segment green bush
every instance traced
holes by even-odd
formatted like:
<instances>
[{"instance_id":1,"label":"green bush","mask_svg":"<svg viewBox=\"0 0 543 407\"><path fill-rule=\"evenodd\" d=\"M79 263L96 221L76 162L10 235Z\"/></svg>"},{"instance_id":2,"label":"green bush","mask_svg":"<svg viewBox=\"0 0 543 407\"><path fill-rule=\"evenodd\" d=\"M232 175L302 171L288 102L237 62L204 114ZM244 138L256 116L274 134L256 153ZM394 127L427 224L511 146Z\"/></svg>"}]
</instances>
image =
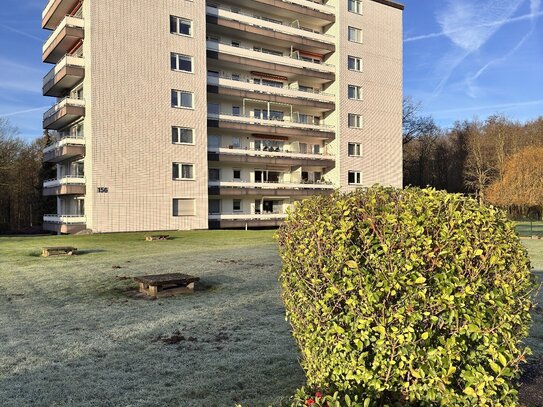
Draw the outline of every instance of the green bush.
<instances>
[{"instance_id":1,"label":"green bush","mask_svg":"<svg viewBox=\"0 0 543 407\"><path fill-rule=\"evenodd\" d=\"M527 336L530 323L531 295L535 282L526 253L510 222L501 210L480 204L474 199L432 190L373 187L343 195L317 196L297 204L277 234L283 265L281 277L283 299L288 317L301 352L301 363L306 372L309 387L332 393L357 395L364 407L385 405L510 406L517 404L517 392L514 387L520 365L528 351L520 342Z\"/></svg>"}]
</instances>

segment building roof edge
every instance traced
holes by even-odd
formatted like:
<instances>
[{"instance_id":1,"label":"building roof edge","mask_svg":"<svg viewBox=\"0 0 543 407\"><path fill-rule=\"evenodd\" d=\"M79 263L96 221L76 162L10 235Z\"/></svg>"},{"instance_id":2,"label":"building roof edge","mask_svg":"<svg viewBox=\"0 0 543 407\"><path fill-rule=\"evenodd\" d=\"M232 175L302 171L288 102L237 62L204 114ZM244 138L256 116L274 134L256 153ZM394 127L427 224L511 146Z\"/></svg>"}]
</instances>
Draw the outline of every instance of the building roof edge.
<instances>
[{"instance_id":1,"label":"building roof edge","mask_svg":"<svg viewBox=\"0 0 543 407\"><path fill-rule=\"evenodd\" d=\"M388 0L371 0L394 8L396 8L402 10L404 10L405 6L402 4L394 1Z\"/></svg>"}]
</instances>

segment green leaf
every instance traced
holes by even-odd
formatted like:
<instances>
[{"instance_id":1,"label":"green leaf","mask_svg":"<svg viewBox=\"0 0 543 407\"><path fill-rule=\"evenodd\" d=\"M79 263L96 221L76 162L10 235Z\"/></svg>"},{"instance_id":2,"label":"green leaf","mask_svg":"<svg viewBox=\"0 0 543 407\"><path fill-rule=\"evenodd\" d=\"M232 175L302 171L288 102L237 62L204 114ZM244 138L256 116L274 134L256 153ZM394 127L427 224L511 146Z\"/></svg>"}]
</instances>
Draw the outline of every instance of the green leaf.
<instances>
[{"instance_id":1,"label":"green leaf","mask_svg":"<svg viewBox=\"0 0 543 407\"><path fill-rule=\"evenodd\" d=\"M426 282L426 278L425 278L421 276L422 277L420 277L415 280L415 284L422 284Z\"/></svg>"},{"instance_id":2,"label":"green leaf","mask_svg":"<svg viewBox=\"0 0 543 407\"><path fill-rule=\"evenodd\" d=\"M347 267L351 269L355 269L358 268L358 264L354 260L350 260L345 263Z\"/></svg>"},{"instance_id":3,"label":"green leaf","mask_svg":"<svg viewBox=\"0 0 543 407\"><path fill-rule=\"evenodd\" d=\"M369 397L365 399L363 407L369 407L371 402L371 400Z\"/></svg>"},{"instance_id":4,"label":"green leaf","mask_svg":"<svg viewBox=\"0 0 543 407\"><path fill-rule=\"evenodd\" d=\"M496 373L499 374L501 370L500 366L494 362L491 361L490 364L491 369Z\"/></svg>"},{"instance_id":5,"label":"green leaf","mask_svg":"<svg viewBox=\"0 0 543 407\"><path fill-rule=\"evenodd\" d=\"M501 364L505 367L507 366L507 361L504 355L500 353L498 356L498 359Z\"/></svg>"},{"instance_id":6,"label":"green leaf","mask_svg":"<svg viewBox=\"0 0 543 407\"><path fill-rule=\"evenodd\" d=\"M476 397L476 392L472 387L468 387L464 389L464 393L472 397Z\"/></svg>"},{"instance_id":7,"label":"green leaf","mask_svg":"<svg viewBox=\"0 0 543 407\"><path fill-rule=\"evenodd\" d=\"M422 339L424 340L428 339L429 335L429 333L428 332L424 332L421 336Z\"/></svg>"}]
</instances>

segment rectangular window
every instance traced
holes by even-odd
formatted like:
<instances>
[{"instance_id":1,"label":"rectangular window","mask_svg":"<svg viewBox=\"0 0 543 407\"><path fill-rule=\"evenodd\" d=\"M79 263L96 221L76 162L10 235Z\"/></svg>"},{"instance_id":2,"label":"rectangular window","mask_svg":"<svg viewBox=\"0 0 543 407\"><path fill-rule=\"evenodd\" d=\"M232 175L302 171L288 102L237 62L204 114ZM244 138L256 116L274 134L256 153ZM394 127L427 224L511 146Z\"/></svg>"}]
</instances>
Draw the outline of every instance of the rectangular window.
<instances>
[{"instance_id":1,"label":"rectangular window","mask_svg":"<svg viewBox=\"0 0 543 407\"><path fill-rule=\"evenodd\" d=\"M233 179L236 181L240 181L241 179L241 170L239 169L233 169Z\"/></svg>"},{"instance_id":2,"label":"rectangular window","mask_svg":"<svg viewBox=\"0 0 543 407\"><path fill-rule=\"evenodd\" d=\"M173 126L172 129L172 144L194 144L194 130L190 128L177 127Z\"/></svg>"},{"instance_id":3,"label":"rectangular window","mask_svg":"<svg viewBox=\"0 0 543 407\"><path fill-rule=\"evenodd\" d=\"M359 14L362 14L362 1L360 0L348 0L348 11L351 12Z\"/></svg>"},{"instance_id":4,"label":"rectangular window","mask_svg":"<svg viewBox=\"0 0 543 407\"><path fill-rule=\"evenodd\" d=\"M239 106L233 106L232 108L232 112L233 116L240 116L241 111Z\"/></svg>"},{"instance_id":5,"label":"rectangular window","mask_svg":"<svg viewBox=\"0 0 543 407\"><path fill-rule=\"evenodd\" d=\"M171 103L172 107L181 108L193 108L193 93L189 92L177 90L171 90Z\"/></svg>"},{"instance_id":6,"label":"rectangular window","mask_svg":"<svg viewBox=\"0 0 543 407\"><path fill-rule=\"evenodd\" d=\"M219 199L210 199L208 202L208 210L209 214L220 214L221 212L221 200Z\"/></svg>"},{"instance_id":7,"label":"rectangular window","mask_svg":"<svg viewBox=\"0 0 543 407\"><path fill-rule=\"evenodd\" d=\"M193 72L192 61L192 57L180 54L172 53L171 54L171 69L176 71L189 72Z\"/></svg>"},{"instance_id":8,"label":"rectangular window","mask_svg":"<svg viewBox=\"0 0 543 407\"><path fill-rule=\"evenodd\" d=\"M362 43L362 30L359 29L354 27L348 27L348 40L352 42L361 43Z\"/></svg>"},{"instance_id":9,"label":"rectangular window","mask_svg":"<svg viewBox=\"0 0 543 407\"><path fill-rule=\"evenodd\" d=\"M357 114L349 114L348 117L348 127L351 128L361 128L362 126L362 116Z\"/></svg>"},{"instance_id":10,"label":"rectangular window","mask_svg":"<svg viewBox=\"0 0 543 407\"><path fill-rule=\"evenodd\" d=\"M194 165L192 164L177 163L173 163L172 169L173 173L172 176L174 180L193 180L194 178Z\"/></svg>"},{"instance_id":11,"label":"rectangular window","mask_svg":"<svg viewBox=\"0 0 543 407\"><path fill-rule=\"evenodd\" d=\"M209 181L220 181L220 169L216 168L209 168L208 171L208 175Z\"/></svg>"},{"instance_id":12,"label":"rectangular window","mask_svg":"<svg viewBox=\"0 0 543 407\"><path fill-rule=\"evenodd\" d=\"M174 16L170 16L170 33L188 36L192 36L192 21L180 17Z\"/></svg>"},{"instance_id":13,"label":"rectangular window","mask_svg":"<svg viewBox=\"0 0 543 407\"><path fill-rule=\"evenodd\" d=\"M220 148L221 146L221 136L215 135L209 135L208 138L208 148Z\"/></svg>"},{"instance_id":14,"label":"rectangular window","mask_svg":"<svg viewBox=\"0 0 543 407\"><path fill-rule=\"evenodd\" d=\"M357 171L349 171L348 174L348 184L351 185L361 185L362 183L362 173Z\"/></svg>"},{"instance_id":15,"label":"rectangular window","mask_svg":"<svg viewBox=\"0 0 543 407\"><path fill-rule=\"evenodd\" d=\"M352 100L362 100L362 87L358 86L350 85L348 87L348 98Z\"/></svg>"},{"instance_id":16,"label":"rectangular window","mask_svg":"<svg viewBox=\"0 0 543 407\"><path fill-rule=\"evenodd\" d=\"M349 56L348 59L348 69L352 71L357 71L361 72L362 70L363 65L362 64L362 59L358 57Z\"/></svg>"},{"instance_id":17,"label":"rectangular window","mask_svg":"<svg viewBox=\"0 0 543 407\"><path fill-rule=\"evenodd\" d=\"M353 157L357 157L361 156L361 144L359 143L349 143L348 146L348 155Z\"/></svg>"},{"instance_id":18,"label":"rectangular window","mask_svg":"<svg viewBox=\"0 0 543 407\"><path fill-rule=\"evenodd\" d=\"M195 199L173 199L173 216L195 216Z\"/></svg>"},{"instance_id":19,"label":"rectangular window","mask_svg":"<svg viewBox=\"0 0 543 407\"><path fill-rule=\"evenodd\" d=\"M238 212L242 211L242 200L238 199L234 199L233 202L233 210L234 212Z\"/></svg>"}]
</instances>

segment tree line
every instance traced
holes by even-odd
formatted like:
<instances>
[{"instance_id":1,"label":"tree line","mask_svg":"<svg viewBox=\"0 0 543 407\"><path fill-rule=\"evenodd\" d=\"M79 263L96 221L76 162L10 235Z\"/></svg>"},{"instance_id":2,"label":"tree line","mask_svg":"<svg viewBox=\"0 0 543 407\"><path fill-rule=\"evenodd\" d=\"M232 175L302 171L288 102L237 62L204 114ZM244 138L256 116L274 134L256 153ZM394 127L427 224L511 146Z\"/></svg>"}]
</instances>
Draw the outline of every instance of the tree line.
<instances>
[{"instance_id":1,"label":"tree line","mask_svg":"<svg viewBox=\"0 0 543 407\"><path fill-rule=\"evenodd\" d=\"M54 201L42 197L42 186L44 180L53 177L52 166L43 166L43 150L47 143L47 137L42 137L30 142L20 139L18 130L5 118L0 118L0 233L38 231L42 223L43 214L49 209L55 212Z\"/></svg>"},{"instance_id":2,"label":"tree line","mask_svg":"<svg viewBox=\"0 0 543 407\"><path fill-rule=\"evenodd\" d=\"M474 119L455 122L451 129L442 129L437 125L432 117L420 115L421 105L406 97L404 104L403 130L404 134L404 185L409 185L423 187L430 186L452 192L471 194L484 201L507 209L513 217L519 217L535 215L541 217L543 208L543 116L523 123L512 120L503 115L493 115L484 120Z\"/></svg>"}]
</instances>

